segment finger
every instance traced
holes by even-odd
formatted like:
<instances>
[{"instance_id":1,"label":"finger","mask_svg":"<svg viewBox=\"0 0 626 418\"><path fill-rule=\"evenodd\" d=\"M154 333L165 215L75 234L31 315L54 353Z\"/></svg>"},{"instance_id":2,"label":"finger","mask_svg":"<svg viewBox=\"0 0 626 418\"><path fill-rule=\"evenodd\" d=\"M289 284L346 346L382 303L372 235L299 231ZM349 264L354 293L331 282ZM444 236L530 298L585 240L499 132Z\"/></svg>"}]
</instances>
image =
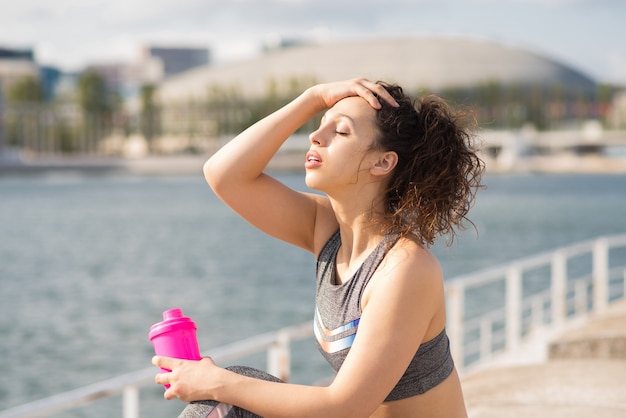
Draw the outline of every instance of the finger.
<instances>
[{"instance_id":1,"label":"finger","mask_svg":"<svg viewBox=\"0 0 626 418\"><path fill-rule=\"evenodd\" d=\"M384 100L389 104L394 107L398 107L400 106L394 98L390 95L386 89L382 88L382 92L381 92L377 95Z\"/></svg>"},{"instance_id":2,"label":"finger","mask_svg":"<svg viewBox=\"0 0 626 418\"><path fill-rule=\"evenodd\" d=\"M164 393L164 398L167 400L171 400L177 397L173 394L171 387L170 389L167 389Z\"/></svg>"},{"instance_id":3,"label":"finger","mask_svg":"<svg viewBox=\"0 0 626 418\"><path fill-rule=\"evenodd\" d=\"M152 359L152 364L161 368L164 369L172 370L174 363L177 360L172 358L160 356L154 356Z\"/></svg>"},{"instance_id":4,"label":"finger","mask_svg":"<svg viewBox=\"0 0 626 418\"><path fill-rule=\"evenodd\" d=\"M374 109L379 109L382 107L381 103L381 99L388 103L394 107L398 107L399 105L383 86L374 82L364 79L358 79L357 83L362 88L357 91L357 94L367 101Z\"/></svg>"},{"instance_id":5,"label":"finger","mask_svg":"<svg viewBox=\"0 0 626 418\"><path fill-rule=\"evenodd\" d=\"M382 107L379 100L378 99L374 93L369 89L365 87L358 91L359 96L368 102L371 107L375 109L379 109Z\"/></svg>"},{"instance_id":6,"label":"finger","mask_svg":"<svg viewBox=\"0 0 626 418\"><path fill-rule=\"evenodd\" d=\"M352 88L353 94L360 97L366 101L369 105L375 109L380 109L381 105L379 101L373 91L375 89L376 85L368 80L363 78L358 78L351 81L355 84Z\"/></svg>"},{"instance_id":7,"label":"finger","mask_svg":"<svg viewBox=\"0 0 626 418\"><path fill-rule=\"evenodd\" d=\"M166 373L160 373L156 375L155 376L155 383L161 385L169 384L168 383Z\"/></svg>"},{"instance_id":8,"label":"finger","mask_svg":"<svg viewBox=\"0 0 626 418\"><path fill-rule=\"evenodd\" d=\"M395 99L391 95L383 85L376 83L367 80L367 86L377 97L377 101L380 105L380 98L389 104L394 107L399 107L399 105Z\"/></svg>"}]
</instances>

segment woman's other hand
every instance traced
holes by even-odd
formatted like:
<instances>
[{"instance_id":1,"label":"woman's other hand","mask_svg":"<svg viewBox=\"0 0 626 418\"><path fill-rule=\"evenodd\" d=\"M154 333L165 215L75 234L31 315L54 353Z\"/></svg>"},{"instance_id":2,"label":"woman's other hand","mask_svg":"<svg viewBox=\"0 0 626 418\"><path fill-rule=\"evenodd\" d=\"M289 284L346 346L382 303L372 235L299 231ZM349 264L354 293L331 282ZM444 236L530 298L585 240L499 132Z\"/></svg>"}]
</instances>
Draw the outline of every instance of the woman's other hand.
<instances>
[{"instance_id":1,"label":"woman's other hand","mask_svg":"<svg viewBox=\"0 0 626 418\"><path fill-rule=\"evenodd\" d=\"M184 360L173 358L159 356L155 356L152 360L153 365L172 371L157 374L154 381L158 384L171 386L164 393L165 399L169 400L177 398L184 402L189 402L202 399L212 399L210 388L212 377L216 376L218 371L222 369L217 366L210 357L205 357L198 361L190 360Z\"/></svg>"}]
</instances>

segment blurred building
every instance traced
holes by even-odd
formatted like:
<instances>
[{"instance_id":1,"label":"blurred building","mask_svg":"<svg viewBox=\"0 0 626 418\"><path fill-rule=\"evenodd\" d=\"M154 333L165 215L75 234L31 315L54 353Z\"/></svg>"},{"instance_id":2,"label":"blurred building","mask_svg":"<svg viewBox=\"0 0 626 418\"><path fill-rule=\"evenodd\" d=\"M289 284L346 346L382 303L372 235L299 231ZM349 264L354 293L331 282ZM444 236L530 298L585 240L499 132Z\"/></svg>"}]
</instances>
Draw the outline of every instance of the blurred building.
<instances>
[{"instance_id":1,"label":"blurred building","mask_svg":"<svg viewBox=\"0 0 626 418\"><path fill-rule=\"evenodd\" d=\"M184 48L178 47L159 47L151 46L145 48L144 57L145 55L145 61L156 60L160 62L161 70L161 78L165 78L177 74L181 73L194 68L208 65L210 62L210 54L208 48L194 48L188 47Z\"/></svg>"},{"instance_id":2,"label":"blurred building","mask_svg":"<svg viewBox=\"0 0 626 418\"><path fill-rule=\"evenodd\" d=\"M39 80L39 67L34 59L34 53L32 49L16 49L0 47L0 102L2 101L12 85L27 77L31 77Z\"/></svg>"},{"instance_id":3,"label":"blurred building","mask_svg":"<svg viewBox=\"0 0 626 418\"><path fill-rule=\"evenodd\" d=\"M159 93L163 102L182 102L192 99L203 99L210 86L232 87L249 97L258 97L267 94L268 86L279 80L286 82L297 79L312 82L326 82L363 76L376 80L380 79L397 83L410 90L426 89L463 88L493 82L506 86L545 86L549 88L560 88L591 94L596 92L596 82L581 72L554 59L521 48L486 40L463 37L425 37L421 38L377 39L295 45L288 48L271 48L265 53L253 59L220 66L199 68L165 80L160 86Z\"/></svg>"},{"instance_id":4,"label":"blurred building","mask_svg":"<svg viewBox=\"0 0 626 418\"><path fill-rule=\"evenodd\" d=\"M626 90L617 93L613 101L613 105L610 116L610 123L613 128L626 129Z\"/></svg>"},{"instance_id":5,"label":"blurred building","mask_svg":"<svg viewBox=\"0 0 626 418\"><path fill-rule=\"evenodd\" d=\"M103 77L110 89L114 90L124 99L130 99L136 96L143 85L156 84L169 77L197 67L209 65L210 54L208 48L178 47L163 47L147 46L142 48L139 58L135 63L109 63L91 64L86 67L85 71L94 71Z\"/></svg>"},{"instance_id":6,"label":"blurred building","mask_svg":"<svg viewBox=\"0 0 626 418\"><path fill-rule=\"evenodd\" d=\"M0 59L8 59L19 60L34 61L34 53L32 49L17 49L0 47Z\"/></svg>"},{"instance_id":7,"label":"blurred building","mask_svg":"<svg viewBox=\"0 0 626 418\"><path fill-rule=\"evenodd\" d=\"M0 46L0 99L2 99L14 84L26 78L30 77L36 79L40 84L44 98L44 100L52 100L56 95L56 89L61 79L62 74L60 70L54 67L46 66L40 66L36 61L34 52L32 48L22 49L4 48Z\"/></svg>"}]
</instances>

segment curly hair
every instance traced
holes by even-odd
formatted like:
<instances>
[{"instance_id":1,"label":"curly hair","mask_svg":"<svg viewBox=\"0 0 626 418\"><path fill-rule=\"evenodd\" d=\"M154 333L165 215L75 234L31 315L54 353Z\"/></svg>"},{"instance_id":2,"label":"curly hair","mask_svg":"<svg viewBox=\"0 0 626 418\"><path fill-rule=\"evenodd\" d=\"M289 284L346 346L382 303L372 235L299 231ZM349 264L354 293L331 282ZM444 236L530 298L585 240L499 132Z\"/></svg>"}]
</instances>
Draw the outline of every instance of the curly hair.
<instances>
[{"instance_id":1,"label":"curly hair","mask_svg":"<svg viewBox=\"0 0 626 418\"><path fill-rule=\"evenodd\" d=\"M469 130L462 125L460 115L453 112L444 100L434 95L429 95L413 100L403 92L401 87L379 81L398 103L400 107L394 107L381 100L382 107L377 113L377 124L379 135L373 147L386 151L394 151L398 156L398 162L389 179L385 193L385 213L376 219L382 227L403 237L410 237L428 248L441 235L449 236L448 245L452 242L457 230L464 230L468 212L472 206L477 190L483 187L481 180L485 164L478 156Z\"/></svg>"}]
</instances>

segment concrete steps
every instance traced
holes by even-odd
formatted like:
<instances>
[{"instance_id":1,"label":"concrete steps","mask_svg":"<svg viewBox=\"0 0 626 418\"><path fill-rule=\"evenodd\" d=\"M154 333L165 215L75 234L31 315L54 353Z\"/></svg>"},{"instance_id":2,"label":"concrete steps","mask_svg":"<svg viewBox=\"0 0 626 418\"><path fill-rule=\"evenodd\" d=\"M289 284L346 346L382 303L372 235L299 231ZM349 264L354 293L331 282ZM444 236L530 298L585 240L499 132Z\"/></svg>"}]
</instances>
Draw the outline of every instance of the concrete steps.
<instances>
[{"instance_id":1,"label":"concrete steps","mask_svg":"<svg viewBox=\"0 0 626 418\"><path fill-rule=\"evenodd\" d=\"M612 305L607 312L592 318L580 327L564 334L550 342L548 349L548 359L607 359L626 360L626 299Z\"/></svg>"},{"instance_id":2,"label":"concrete steps","mask_svg":"<svg viewBox=\"0 0 626 418\"><path fill-rule=\"evenodd\" d=\"M547 349L547 360L536 364L514 365L507 366L502 364L470 374L463 379L464 394L470 418L514 417L551 418L567 417L626 418L626 299L612 304L604 314L592 316L582 324L550 340Z\"/></svg>"}]
</instances>

